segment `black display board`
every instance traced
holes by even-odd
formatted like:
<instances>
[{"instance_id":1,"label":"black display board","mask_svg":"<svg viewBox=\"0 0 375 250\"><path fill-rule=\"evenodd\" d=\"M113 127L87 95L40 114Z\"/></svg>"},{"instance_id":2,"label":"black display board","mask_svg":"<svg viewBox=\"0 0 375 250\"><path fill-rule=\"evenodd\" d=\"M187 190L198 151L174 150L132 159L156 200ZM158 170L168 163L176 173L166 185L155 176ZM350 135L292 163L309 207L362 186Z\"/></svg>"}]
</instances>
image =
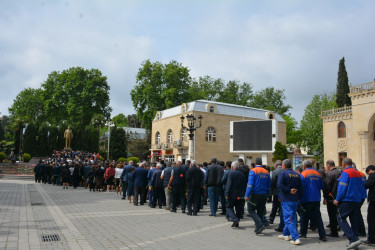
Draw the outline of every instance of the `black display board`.
<instances>
[{"instance_id":1,"label":"black display board","mask_svg":"<svg viewBox=\"0 0 375 250\"><path fill-rule=\"evenodd\" d=\"M272 142L272 120L267 120L265 121L247 121L233 122L233 151L273 151Z\"/></svg>"}]
</instances>

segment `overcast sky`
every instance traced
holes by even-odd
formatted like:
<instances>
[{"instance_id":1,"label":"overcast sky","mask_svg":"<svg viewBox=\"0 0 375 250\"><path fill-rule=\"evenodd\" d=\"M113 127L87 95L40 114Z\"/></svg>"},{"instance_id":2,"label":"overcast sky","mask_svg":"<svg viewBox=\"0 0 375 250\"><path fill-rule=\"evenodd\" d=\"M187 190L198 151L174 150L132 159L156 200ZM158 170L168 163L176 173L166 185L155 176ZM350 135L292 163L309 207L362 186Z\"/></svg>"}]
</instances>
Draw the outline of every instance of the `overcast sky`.
<instances>
[{"instance_id":1,"label":"overcast sky","mask_svg":"<svg viewBox=\"0 0 375 250\"><path fill-rule=\"evenodd\" d=\"M285 90L288 104L292 105L292 114L298 121L302 118L305 108L314 94L334 92L336 85L339 59L345 56L349 80L352 85L373 81L375 74L375 1L327 0L263 1L193 1L153 1L76 0L72 1L0 0L0 112L8 115L8 109L19 92L28 87L37 88L46 80L49 73L78 66L99 69L109 79L112 116L119 113L130 114L135 113L130 96L130 90L134 87L136 74L143 61L147 59L164 63L175 60L188 67L192 77L208 75L212 77L251 83L256 90L271 86Z\"/></svg>"}]
</instances>

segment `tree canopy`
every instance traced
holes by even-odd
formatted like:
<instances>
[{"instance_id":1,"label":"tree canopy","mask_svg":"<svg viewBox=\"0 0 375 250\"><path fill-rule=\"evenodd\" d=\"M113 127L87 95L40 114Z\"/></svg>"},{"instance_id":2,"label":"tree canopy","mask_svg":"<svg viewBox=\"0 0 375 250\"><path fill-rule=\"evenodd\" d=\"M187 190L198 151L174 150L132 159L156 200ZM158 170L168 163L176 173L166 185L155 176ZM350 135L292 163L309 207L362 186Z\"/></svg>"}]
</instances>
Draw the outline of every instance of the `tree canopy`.
<instances>
[{"instance_id":1,"label":"tree canopy","mask_svg":"<svg viewBox=\"0 0 375 250\"><path fill-rule=\"evenodd\" d=\"M300 129L301 131L301 136L303 139L303 145L308 147L311 151L315 152L318 157L322 162L324 150L323 145L323 121L320 116L321 116L321 111L337 107L336 104L334 95L322 94L324 95L314 95L309 105L305 109L304 115L301 121Z\"/></svg>"},{"instance_id":2,"label":"tree canopy","mask_svg":"<svg viewBox=\"0 0 375 250\"><path fill-rule=\"evenodd\" d=\"M340 60L339 65L338 76L336 90L336 102L338 107L342 107L346 105L351 107L351 99L348 95L350 92L348 80L348 77L345 65L345 59L344 57Z\"/></svg>"}]
</instances>

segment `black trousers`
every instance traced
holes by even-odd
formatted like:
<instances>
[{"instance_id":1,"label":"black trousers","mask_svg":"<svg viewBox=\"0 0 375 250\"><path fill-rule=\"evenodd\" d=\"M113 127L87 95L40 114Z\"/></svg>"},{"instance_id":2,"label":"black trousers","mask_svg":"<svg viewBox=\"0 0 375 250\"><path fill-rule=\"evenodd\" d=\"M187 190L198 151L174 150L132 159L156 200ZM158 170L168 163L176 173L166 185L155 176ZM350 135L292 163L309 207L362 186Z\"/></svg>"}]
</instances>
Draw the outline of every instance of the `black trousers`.
<instances>
[{"instance_id":1,"label":"black trousers","mask_svg":"<svg viewBox=\"0 0 375 250\"><path fill-rule=\"evenodd\" d=\"M184 186L172 186L172 210L176 210L177 205L180 200L181 204L181 207L182 211L185 211L186 202L185 195L185 190Z\"/></svg>"},{"instance_id":2,"label":"black trousers","mask_svg":"<svg viewBox=\"0 0 375 250\"><path fill-rule=\"evenodd\" d=\"M134 187L134 204L138 205L138 195L140 195L140 205L143 205L144 203L145 196L145 192L146 188L144 187Z\"/></svg>"},{"instance_id":3,"label":"black trousers","mask_svg":"<svg viewBox=\"0 0 375 250\"><path fill-rule=\"evenodd\" d=\"M375 243L375 201L370 201L368 205L367 224L368 222L368 241L374 243Z\"/></svg>"},{"instance_id":4,"label":"black trousers","mask_svg":"<svg viewBox=\"0 0 375 250\"><path fill-rule=\"evenodd\" d=\"M188 188L187 206L188 212L188 213L192 213L196 215L200 207L200 205L201 191L199 187L195 187L193 188Z\"/></svg>"},{"instance_id":5,"label":"black trousers","mask_svg":"<svg viewBox=\"0 0 375 250\"><path fill-rule=\"evenodd\" d=\"M269 216L270 221L273 222L276 216L277 212L281 205L280 201L278 199L278 195L273 195L272 202L272 208L271 212Z\"/></svg>"},{"instance_id":6,"label":"black trousers","mask_svg":"<svg viewBox=\"0 0 375 250\"><path fill-rule=\"evenodd\" d=\"M159 207L162 207L163 200L162 199L164 192L164 191L163 187L154 187L153 189L153 193L152 206L155 207L157 203Z\"/></svg>"},{"instance_id":7,"label":"black trousers","mask_svg":"<svg viewBox=\"0 0 375 250\"><path fill-rule=\"evenodd\" d=\"M337 219L337 211L338 207L333 204L333 202L327 202L327 210L329 218L329 221L331 233L333 235L338 235L337 224L338 226Z\"/></svg>"},{"instance_id":8,"label":"black trousers","mask_svg":"<svg viewBox=\"0 0 375 250\"><path fill-rule=\"evenodd\" d=\"M231 220L231 221L235 222L239 222L242 215L243 215L244 205L245 201L242 199L237 199L237 197L233 198L230 198L229 196L229 200L226 201L226 210L227 214Z\"/></svg>"}]
</instances>

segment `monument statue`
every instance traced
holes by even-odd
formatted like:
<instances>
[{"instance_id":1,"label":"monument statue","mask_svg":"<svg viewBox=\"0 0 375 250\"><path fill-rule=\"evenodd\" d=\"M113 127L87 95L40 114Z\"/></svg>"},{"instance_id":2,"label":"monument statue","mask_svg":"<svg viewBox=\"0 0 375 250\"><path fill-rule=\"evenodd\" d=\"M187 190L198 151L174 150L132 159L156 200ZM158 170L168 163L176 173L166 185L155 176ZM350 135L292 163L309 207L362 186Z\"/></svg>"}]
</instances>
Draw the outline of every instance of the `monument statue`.
<instances>
[{"instance_id":1,"label":"monument statue","mask_svg":"<svg viewBox=\"0 0 375 250\"><path fill-rule=\"evenodd\" d=\"M73 133L71 129L70 128L69 126L68 129L66 129L64 133L65 143L65 149L71 149L70 144L71 144L71 140L73 137Z\"/></svg>"}]
</instances>

